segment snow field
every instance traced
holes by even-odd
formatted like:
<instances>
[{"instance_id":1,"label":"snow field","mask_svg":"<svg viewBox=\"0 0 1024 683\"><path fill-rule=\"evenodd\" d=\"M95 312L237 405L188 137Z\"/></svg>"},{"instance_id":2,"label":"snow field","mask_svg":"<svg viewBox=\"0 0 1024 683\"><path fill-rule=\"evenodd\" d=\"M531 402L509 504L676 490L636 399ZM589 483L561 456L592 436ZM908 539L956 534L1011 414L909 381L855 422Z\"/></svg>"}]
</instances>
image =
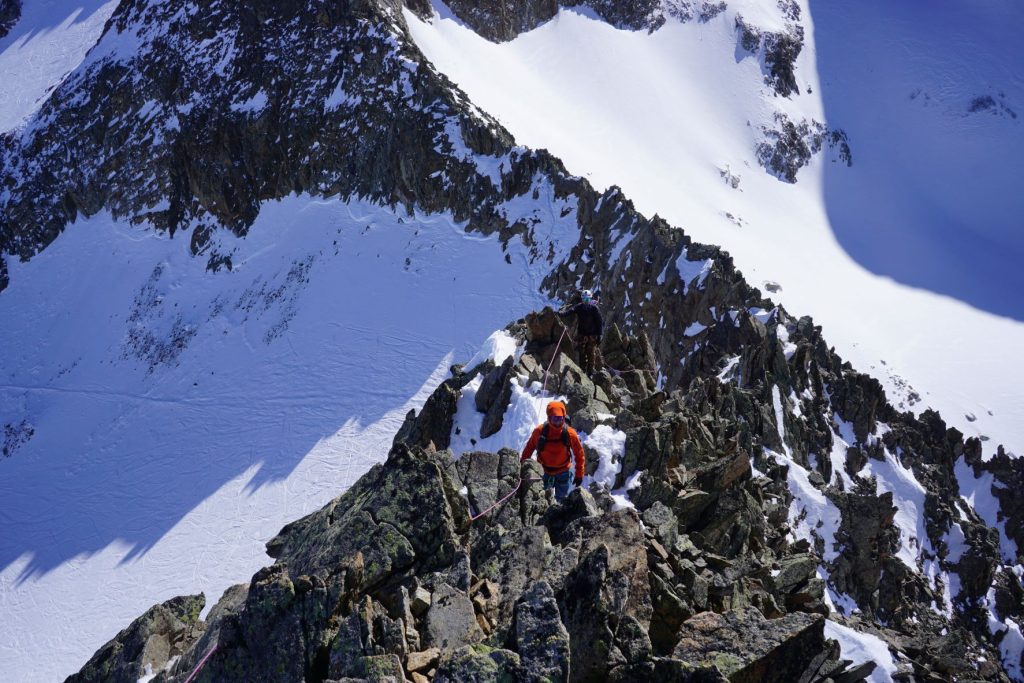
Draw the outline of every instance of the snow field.
<instances>
[{"instance_id":1,"label":"snow field","mask_svg":"<svg viewBox=\"0 0 1024 683\"><path fill-rule=\"evenodd\" d=\"M0 670L13 681L56 681L79 669L94 651L151 605L177 595L205 592L210 607L226 589L271 562L262 547L284 524L323 506L384 456L407 411L419 407L448 372L452 359L473 353L466 343L543 304L520 244L509 244L512 265L506 264L496 237L468 235L446 215L401 216L369 203L293 197L266 205L245 239L218 233L213 250L232 257L232 270L206 271L206 259L188 254L188 239L172 239L98 215L77 223L30 263L11 263L11 286L0 297L0 346L8 350L0 367L0 424L30 423L35 434L0 463L0 518L6 531L0 538L0 600L6 629L0 644Z\"/></svg>"},{"instance_id":2,"label":"snow field","mask_svg":"<svg viewBox=\"0 0 1024 683\"><path fill-rule=\"evenodd\" d=\"M824 628L826 638L837 640L840 644L843 657L852 660L855 666L867 661L874 661L877 666L867 680L873 683L892 683L892 674L896 672L896 664L886 644L878 637L870 634L857 631L830 619L826 619Z\"/></svg>"},{"instance_id":3,"label":"snow field","mask_svg":"<svg viewBox=\"0 0 1024 683\"><path fill-rule=\"evenodd\" d=\"M6 36L0 39L0 132L5 132L17 127L39 108L52 91L80 64L87 52L97 41L107 20L119 2L115 0L83 0L73 3L56 0L24 0L21 17Z\"/></svg>"}]
</instances>

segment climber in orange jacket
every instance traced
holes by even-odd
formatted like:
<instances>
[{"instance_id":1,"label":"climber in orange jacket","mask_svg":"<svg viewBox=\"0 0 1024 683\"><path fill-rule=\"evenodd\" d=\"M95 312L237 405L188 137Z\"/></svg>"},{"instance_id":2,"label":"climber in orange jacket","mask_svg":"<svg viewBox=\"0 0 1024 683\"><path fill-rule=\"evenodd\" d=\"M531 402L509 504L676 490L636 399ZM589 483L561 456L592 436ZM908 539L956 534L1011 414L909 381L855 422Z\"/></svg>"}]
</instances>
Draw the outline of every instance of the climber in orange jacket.
<instances>
[{"instance_id":1,"label":"climber in orange jacket","mask_svg":"<svg viewBox=\"0 0 1024 683\"><path fill-rule=\"evenodd\" d=\"M561 401L551 401L546 410L548 420L534 429L522 452L521 461L525 463L536 451L538 460L544 468L543 485L545 489L554 488L556 500L560 501L566 497L570 490L570 482L578 487L582 484L585 462L585 455L577 432L566 423L566 407ZM570 456L575 462L575 478L570 471Z\"/></svg>"}]
</instances>

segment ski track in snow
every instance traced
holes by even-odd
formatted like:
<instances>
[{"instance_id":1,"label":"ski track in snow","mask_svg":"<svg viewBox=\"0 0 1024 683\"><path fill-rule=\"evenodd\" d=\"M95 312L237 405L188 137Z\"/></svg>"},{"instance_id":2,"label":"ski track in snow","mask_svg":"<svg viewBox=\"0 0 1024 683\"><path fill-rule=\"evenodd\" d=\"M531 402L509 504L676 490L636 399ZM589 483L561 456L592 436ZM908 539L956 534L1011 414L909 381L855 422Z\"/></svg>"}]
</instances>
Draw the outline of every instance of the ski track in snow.
<instances>
[{"instance_id":1,"label":"ski track in snow","mask_svg":"<svg viewBox=\"0 0 1024 683\"><path fill-rule=\"evenodd\" d=\"M0 39L0 133L18 126L38 108L46 98L81 61L100 36L105 23L119 3L115 0L82 0L72 3L61 0L24 0L21 17L8 34Z\"/></svg>"},{"instance_id":2,"label":"ski track in snow","mask_svg":"<svg viewBox=\"0 0 1024 683\"><path fill-rule=\"evenodd\" d=\"M95 650L153 604L181 594L206 592L208 610L225 589L272 562L262 546L286 523L323 506L384 456L408 409L419 408L454 363L493 330L545 303L520 245L509 244L513 266L506 263L496 237L469 236L446 215L401 216L372 204L291 197L266 204L246 239L218 233L215 249L232 255L233 271L206 272L205 258L188 255L188 239L171 239L100 216L78 222L30 263L12 263L11 285L0 297L0 346L8 350L0 367L0 424L28 421L35 433L0 464L0 610L4 614L5 636L0 642L0 668L7 680L52 682L78 670ZM188 330L181 348L163 344L177 330ZM128 344L130 330L145 344Z\"/></svg>"}]
</instances>

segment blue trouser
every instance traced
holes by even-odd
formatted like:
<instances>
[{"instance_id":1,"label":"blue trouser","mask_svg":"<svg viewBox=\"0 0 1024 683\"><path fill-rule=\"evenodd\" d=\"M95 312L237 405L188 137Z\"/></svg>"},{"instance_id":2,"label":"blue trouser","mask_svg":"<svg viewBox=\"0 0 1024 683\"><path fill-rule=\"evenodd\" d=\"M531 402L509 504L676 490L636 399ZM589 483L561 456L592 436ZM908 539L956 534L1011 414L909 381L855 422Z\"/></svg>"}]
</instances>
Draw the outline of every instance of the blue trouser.
<instances>
[{"instance_id":1,"label":"blue trouser","mask_svg":"<svg viewBox=\"0 0 1024 683\"><path fill-rule=\"evenodd\" d=\"M573 478L571 470L568 470L562 473L554 475L550 475L546 473L543 476L543 485L544 489L555 488L555 497L557 501L561 501L569 494Z\"/></svg>"}]
</instances>

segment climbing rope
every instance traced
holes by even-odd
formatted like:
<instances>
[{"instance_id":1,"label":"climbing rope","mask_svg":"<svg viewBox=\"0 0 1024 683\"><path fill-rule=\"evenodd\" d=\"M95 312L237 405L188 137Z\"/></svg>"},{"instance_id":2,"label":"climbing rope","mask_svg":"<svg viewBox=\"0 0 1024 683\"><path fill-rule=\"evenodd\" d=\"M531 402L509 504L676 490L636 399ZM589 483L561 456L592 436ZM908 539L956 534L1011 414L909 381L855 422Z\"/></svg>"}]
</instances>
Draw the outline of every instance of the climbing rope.
<instances>
[{"instance_id":1,"label":"climbing rope","mask_svg":"<svg viewBox=\"0 0 1024 683\"><path fill-rule=\"evenodd\" d=\"M551 360L546 370L545 370L542 387L542 396L546 391L546 386L547 378L555 360L558 356L558 352L562 341L566 335L568 328L563 325L563 331L557 343Z\"/></svg>"},{"instance_id":2,"label":"climbing rope","mask_svg":"<svg viewBox=\"0 0 1024 683\"><path fill-rule=\"evenodd\" d=\"M216 642L213 646L200 661L196 667L185 680L184 683L191 683L193 680L204 666L210 657L217 649L217 645Z\"/></svg>"},{"instance_id":3,"label":"climbing rope","mask_svg":"<svg viewBox=\"0 0 1024 683\"><path fill-rule=\"evenodd\" d=\"M524 478L520 477L516 485L511 492L483 511L476 515L471 516L469 520L474 521L482 517L490 512L512 497L520 488L524 481L540 481L543 479L534 477Z\"/></svg>"}]
</instances>

